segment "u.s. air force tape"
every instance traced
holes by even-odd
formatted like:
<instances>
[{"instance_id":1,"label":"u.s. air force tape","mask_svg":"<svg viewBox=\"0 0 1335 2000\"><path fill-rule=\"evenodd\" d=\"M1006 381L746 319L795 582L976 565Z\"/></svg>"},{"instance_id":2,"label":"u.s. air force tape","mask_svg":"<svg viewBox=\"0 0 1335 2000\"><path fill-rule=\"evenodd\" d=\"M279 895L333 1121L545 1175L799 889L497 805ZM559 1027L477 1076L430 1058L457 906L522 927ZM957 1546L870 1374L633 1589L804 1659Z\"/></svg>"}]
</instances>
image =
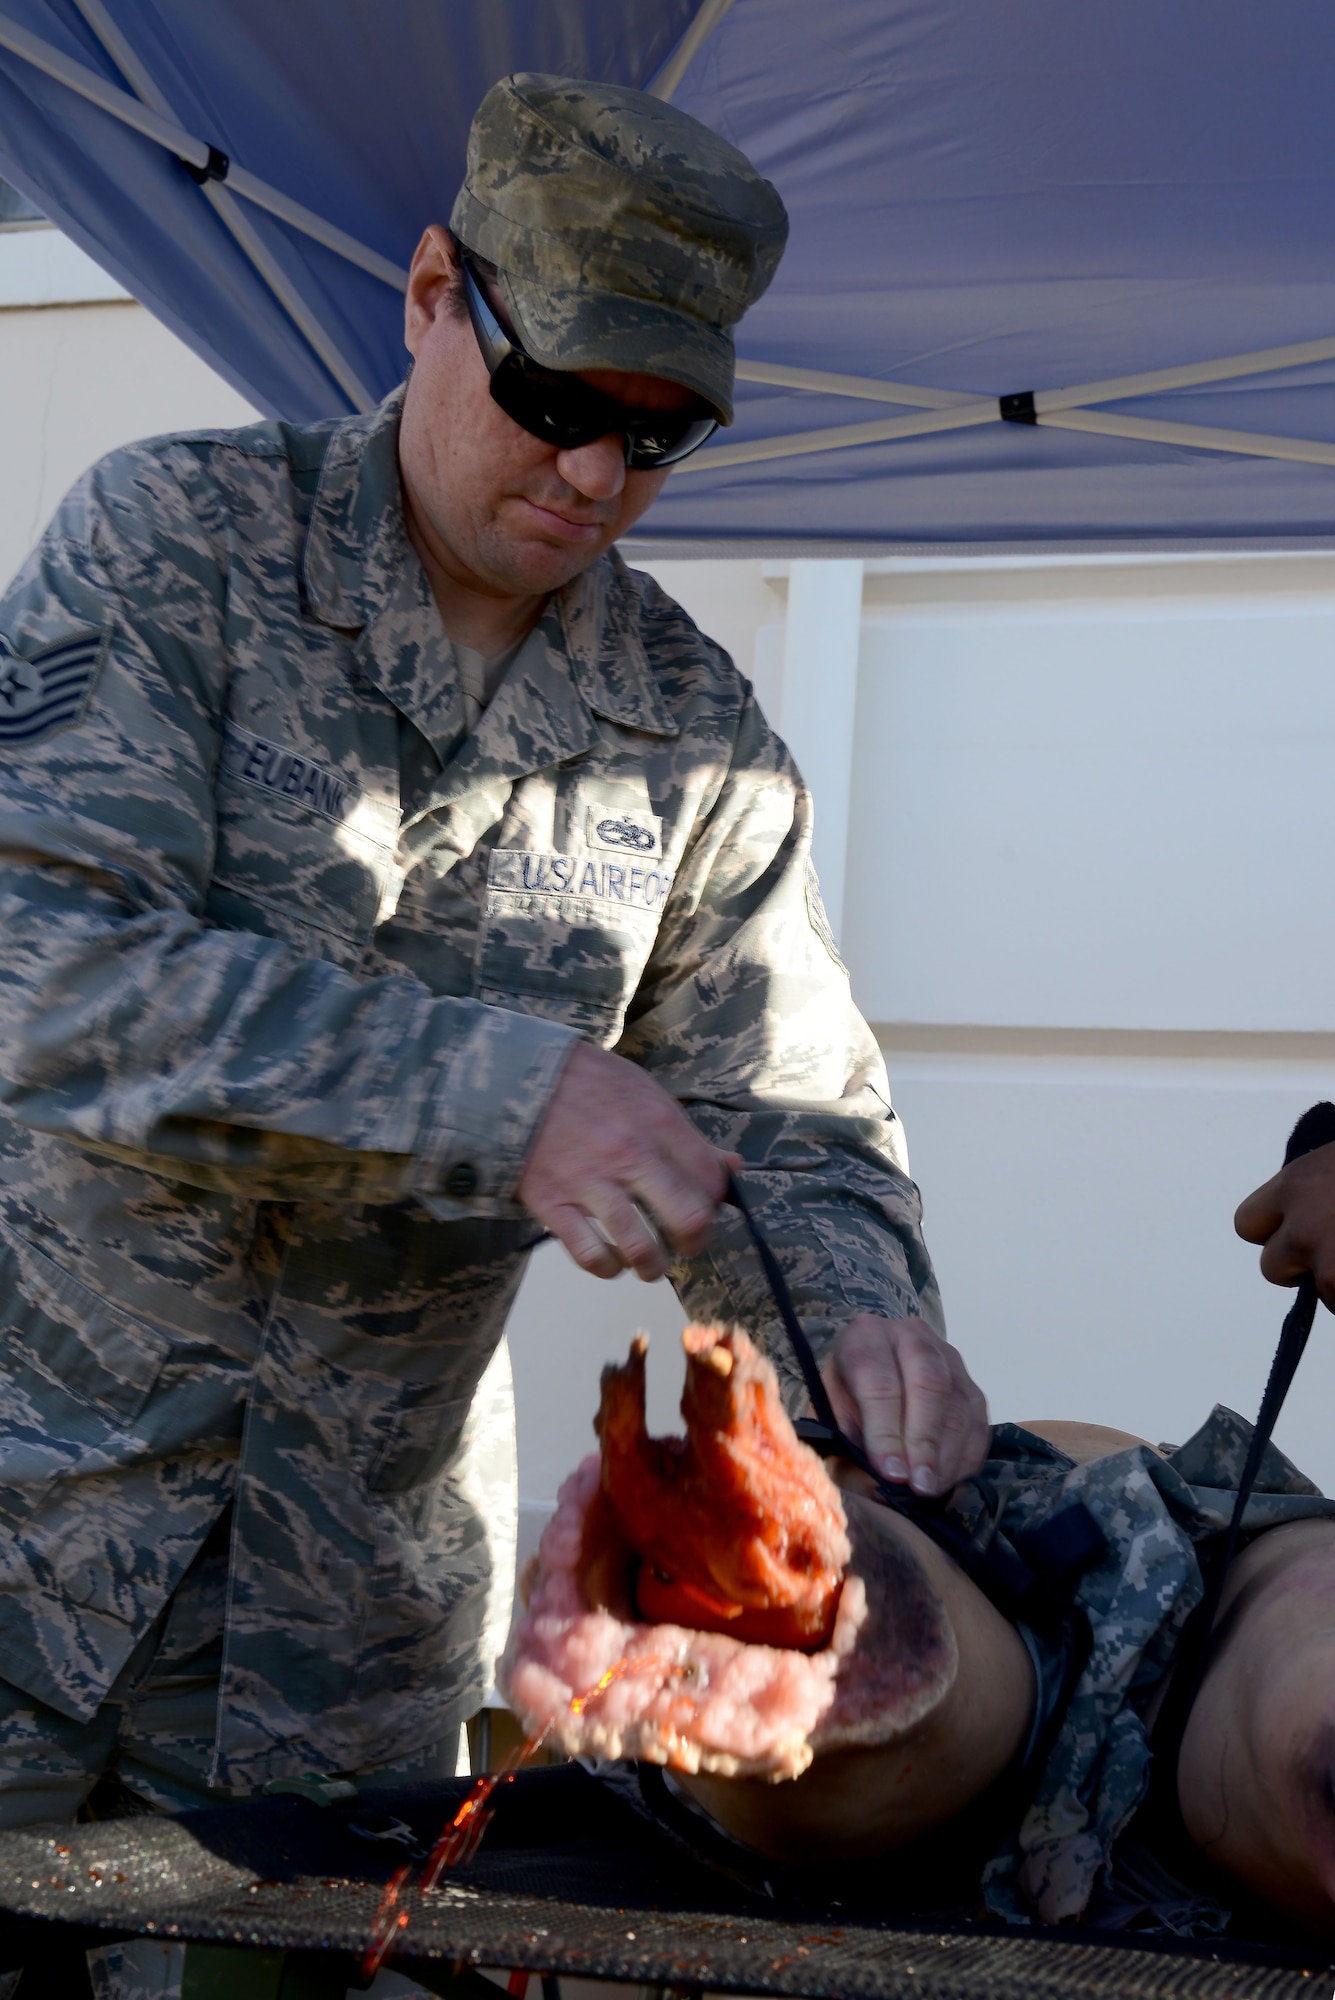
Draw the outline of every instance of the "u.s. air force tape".
<instances>
[{"instance_id":1,"label":"u.s. air force tape","mask_svg":"<svg viewBox=\"0 0 1335 2000\"><path fill-rule=\"evenodd\" d=\"M0 635L0 746L27 744L78 720L95 677L106 634L93 629L22 656Z\"/></svg>"}]
</instances>

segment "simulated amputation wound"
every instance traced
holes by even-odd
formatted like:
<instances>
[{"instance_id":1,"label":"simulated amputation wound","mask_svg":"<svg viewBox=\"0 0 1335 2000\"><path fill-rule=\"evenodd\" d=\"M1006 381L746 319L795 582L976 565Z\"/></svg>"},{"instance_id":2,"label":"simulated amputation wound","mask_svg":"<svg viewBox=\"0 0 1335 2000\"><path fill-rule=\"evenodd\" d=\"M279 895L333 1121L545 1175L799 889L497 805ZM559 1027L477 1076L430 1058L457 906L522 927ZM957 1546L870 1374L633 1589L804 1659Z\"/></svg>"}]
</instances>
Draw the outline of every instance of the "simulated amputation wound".
<instances>
[{"instance_id":1,"label":"simulated amputation wound","mask_svg":"<svg viewBox=\"0 0 1335 2000\"><path fill-rule=\"evenodd\" d=\"M812 1735L835 1704L838 1668L851 1654L868 1609L863 1580L846 1574L851 1552L841 1497L818 1458L799 1442L783 1409L773 1369L742 1332L692 1326L686 1330L685 1438L649 1439L644 1418L644 1340L636 1339L625 1367L606 1369L597 1426L603 1447L565 1482L540 1548L534 1588L499 1669L502 1689L528 1729L551 1721L551 1741L569 1754L639 1758L686 1771L782 1778L795 1776L812 1761ZM599 1701L572 1714L571 1696L614 1675Z\"/></svg>"},{"instance_id":2,"label":"simulated amputation wound","mask_svg":"<svg viewBox=\"0 0 1335 2000\"><path fill-rule=\"evenodd\" d=\"M798 1440L782 1403L774 1370L743 1332L694 1325L682 1335L688 1363L682 1403L686 1437L650 1438L645 1423L645 1340L635 1341L625 1367L604 1369L597 1429L601 1440L603 1505L586 1527L586 1561L609 1592L608 1608L615 1608L617 1585L632 1581L635 1608L647 1619L721 1632L732 1638L813 1652L829 1644L850 1547L841 1497L818 1456ZM633 1579L617 1576L618 1543L640 1559Z\"/></svg>"}]
</instances>

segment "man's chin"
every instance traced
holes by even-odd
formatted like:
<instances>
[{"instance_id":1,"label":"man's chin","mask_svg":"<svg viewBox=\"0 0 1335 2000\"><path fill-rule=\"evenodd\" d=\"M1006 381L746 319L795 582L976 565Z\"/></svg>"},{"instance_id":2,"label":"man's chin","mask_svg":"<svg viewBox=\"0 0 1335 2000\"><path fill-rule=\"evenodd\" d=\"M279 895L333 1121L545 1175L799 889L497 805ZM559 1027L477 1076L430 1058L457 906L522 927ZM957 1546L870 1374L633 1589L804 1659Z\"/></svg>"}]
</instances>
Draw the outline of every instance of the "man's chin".
<instances>
[{"instance_id":1,"label":"man's chin","mask_svg":"<svg viewBox=\"0 0 1335 2000\"><path fill-rule=\"evenodd\" d=\"M608 544L601 533L597 539L582 547L555 546L539 537L526 538L506 537L488 551L488 565L493 582L507 593L517 596L545 595L561 588L593 564Z\"/></svg>"}]
</instances>

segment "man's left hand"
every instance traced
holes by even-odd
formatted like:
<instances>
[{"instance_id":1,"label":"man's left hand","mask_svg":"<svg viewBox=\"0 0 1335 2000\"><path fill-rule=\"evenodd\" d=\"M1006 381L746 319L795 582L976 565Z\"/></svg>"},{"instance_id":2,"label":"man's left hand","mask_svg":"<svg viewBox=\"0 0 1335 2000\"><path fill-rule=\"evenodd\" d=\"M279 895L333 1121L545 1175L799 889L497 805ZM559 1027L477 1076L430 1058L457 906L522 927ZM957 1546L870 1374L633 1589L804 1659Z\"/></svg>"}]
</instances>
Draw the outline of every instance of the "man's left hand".
<instances>
[{"instance_id":1,"label":"man's left hand","mask_svg":"<svg viewBox=\"0 0 1335 2000\"><path fill-rule=\"evenodd\" d=\"M1246 1241L1264 1246L1259 1264L1264 1278L1277 1285L1294 1287L1306 1272L1313 1273L1322 1302L1335 1311L1335 1144L1327 1144L1293 1161L1244 1200L1235 1214L1235 1230Z\"/></svg>"},{"instance_id":2,"label":"man's left hand","mask_svg":"<svg viewBox=\"0 0 1335 2000\"><path fill-rule=\"evenodd\" d=\"M986 1399L969 1375L958 1352L922 1318L891 1320L860 1314L840 1331L822 1373L839 1424L852 1440L862 1444L874 1464L889 1480L907 1483L924 1497L948 1493L957 1482L979 1470L987 1455L990 1433Z\"/></svg>"}]
</instances>

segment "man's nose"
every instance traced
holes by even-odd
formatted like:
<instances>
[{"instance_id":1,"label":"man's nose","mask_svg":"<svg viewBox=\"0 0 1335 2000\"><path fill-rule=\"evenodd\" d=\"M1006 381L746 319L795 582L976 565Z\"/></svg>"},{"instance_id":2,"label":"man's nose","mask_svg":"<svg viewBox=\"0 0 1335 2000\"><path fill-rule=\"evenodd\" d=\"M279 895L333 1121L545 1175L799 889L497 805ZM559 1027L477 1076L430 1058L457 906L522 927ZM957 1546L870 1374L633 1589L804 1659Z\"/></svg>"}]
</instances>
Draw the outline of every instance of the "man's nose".
<instances>
[{"instance_id":1,"label":"man's nose","mask_svg":"<svg viewBox=\"0 0 1335 2000\"><path fill-rule=\"evenodd\" d=\"M556 463L558 472L565 481L588 499L602 501L618 497L624 488L626 471L624 442L620 434L611 433L577 448L559 452Z\"/></svg>"}]
</instances>

